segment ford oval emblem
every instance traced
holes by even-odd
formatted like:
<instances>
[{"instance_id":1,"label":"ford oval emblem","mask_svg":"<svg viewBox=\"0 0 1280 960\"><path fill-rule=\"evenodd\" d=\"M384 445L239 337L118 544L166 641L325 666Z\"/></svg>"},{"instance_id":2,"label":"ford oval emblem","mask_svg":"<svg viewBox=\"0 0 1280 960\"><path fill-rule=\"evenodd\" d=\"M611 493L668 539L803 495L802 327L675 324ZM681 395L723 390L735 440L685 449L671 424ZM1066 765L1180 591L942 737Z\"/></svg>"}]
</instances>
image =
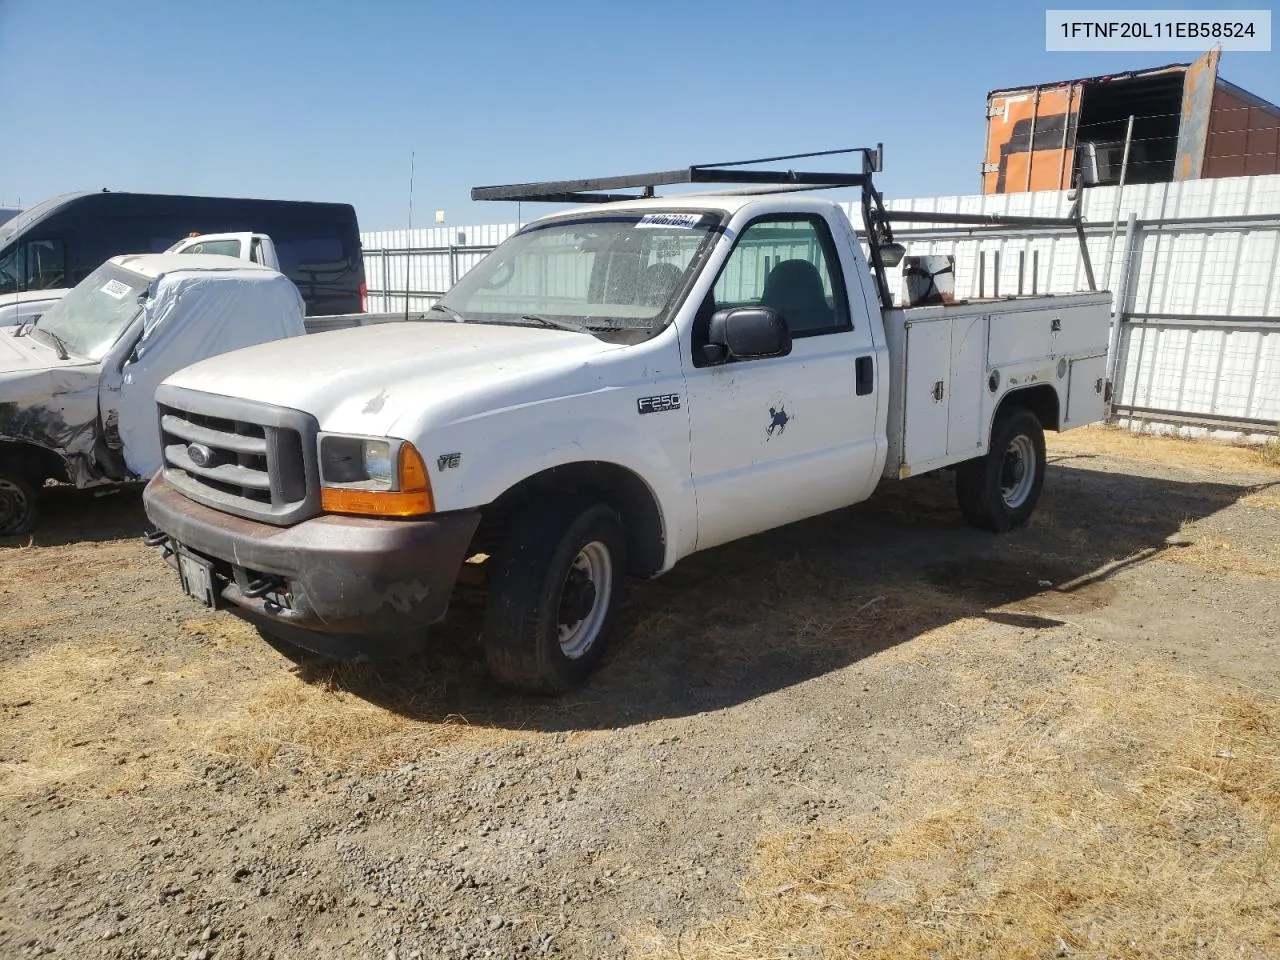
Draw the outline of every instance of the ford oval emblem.
<instances>
[{"instance_id":1,"label":"ford oval emblem","mask_svg":"<svg viewBox=\"0 0 1280 960\"><path fill-rule=\"evenodd\" d=\"M214 451L209 447L200 443L192 443L187 448L187 454L192 463L198 467L205 468L210 466L214 463L215 457Z\"/></svg>"}]
</instances>

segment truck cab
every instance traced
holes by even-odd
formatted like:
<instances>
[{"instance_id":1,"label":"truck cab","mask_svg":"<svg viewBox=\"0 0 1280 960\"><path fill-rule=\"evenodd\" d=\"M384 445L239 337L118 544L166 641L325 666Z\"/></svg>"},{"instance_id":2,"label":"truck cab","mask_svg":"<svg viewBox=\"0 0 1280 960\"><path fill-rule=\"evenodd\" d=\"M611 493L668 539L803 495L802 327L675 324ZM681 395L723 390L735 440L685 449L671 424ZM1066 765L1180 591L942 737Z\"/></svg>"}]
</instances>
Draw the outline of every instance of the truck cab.
<instances>
[{"instance_id":1,"label":"truck cab","mask_svg":"<svg viewBox=\"0 0 1280 960\"><path fill-rule=\"evenodd\" d=\"M239 232L238 233L194 234L174 244L165 252L227 256L240 260L255 263L279 271L280 264L274 243L268 235L261 233Z\"/></svg>"},{"instance_id":2,"label":"truck cab","mask_svg":"<svg viewBox=\"0 0 1280 960\"><path fill-rule=\"evenodd\" d=\"M976 525L1003 531L1028 519L1045 475L1043 430L1074 427L1102 415L1103 389L1070 375L1079 363L1094 371L1107 346L1108 297L1099 293L901 309L885 302L881 237L869 260L843 208L829 200L782 195L696 195L608 202L548 216L527 225L463 277L428 314L433 321L321 334L287 346L268 344L205 361L171 376L157 391L166 464L143 495L157 543L191 595L212 606L228 605L267 632L320 653L368 657L398 655L420 643L423 628L444 616L459 576L487 589L484 641L489 668L501 682L522 689L557 693L584 679L602 657L626 575L660 576L695 551L859 502L887 478L953 466L963 514ZM266 437L268 456L253 475L229 470L245 435ZM196 424L219 423L218 435L204 434L213 465L194 464L184 444ZM1094 399L1071 406L1069 391L1077 378ZM1017 310L1026 330L1000 319Z\"/></svg>"}]
</instances>

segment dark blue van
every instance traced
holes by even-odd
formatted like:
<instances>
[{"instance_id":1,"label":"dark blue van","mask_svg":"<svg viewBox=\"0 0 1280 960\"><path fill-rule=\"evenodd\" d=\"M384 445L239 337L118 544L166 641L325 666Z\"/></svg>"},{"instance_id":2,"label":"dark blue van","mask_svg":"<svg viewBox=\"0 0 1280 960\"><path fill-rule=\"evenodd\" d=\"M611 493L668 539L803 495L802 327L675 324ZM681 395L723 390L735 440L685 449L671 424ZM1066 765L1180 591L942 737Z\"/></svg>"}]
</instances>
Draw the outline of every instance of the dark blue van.
<instances>
[{"instance_id":1,"label":"dark blue van","mask_svg":"<svg viewBox=\"0 0 1280 960\"><path fill-rule=\"evenodd\" d=\"M364 312L366 287L357 218L353 207L346 204L130 193L105 191L64 194L28 208L0 225L0 294L18 291L72 287L113 255L160 252L194 233L256 232L268 234L274 242L282 272L296 284L304 299L308 317Z\"/></svg>"}]
</instances>

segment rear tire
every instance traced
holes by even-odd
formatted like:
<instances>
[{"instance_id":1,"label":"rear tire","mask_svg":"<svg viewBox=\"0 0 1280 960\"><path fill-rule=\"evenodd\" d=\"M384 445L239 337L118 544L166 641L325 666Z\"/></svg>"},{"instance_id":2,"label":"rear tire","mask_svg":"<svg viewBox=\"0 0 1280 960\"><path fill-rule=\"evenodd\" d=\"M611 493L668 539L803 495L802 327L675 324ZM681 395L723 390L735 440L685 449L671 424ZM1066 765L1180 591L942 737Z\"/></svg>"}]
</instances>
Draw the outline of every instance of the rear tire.
<instances>
[{"instance_id":1,"label":"rear tire","mask_svg":"<svg viewBox=\"0 0 1280 960\"><path fill-rule=\"evenodd\" d=\"M610 506L574 495L536 502L516 520L499 555L493 557L482 637L488 669L500 684L529 693L560 694L579 684L597 668L613 632L627 566L624 529L617 513Z\"/></svg>"},{"instance_id":2,"label":"rear tire","mask_svg":"<svg viewBox=\"0 0 1280 960\"><path fill-rule=\"evenodd\" d=\"M956 472L956 491L962 514L969 524L980 529L1002 533L1024 524L1037 506L1044 480L1046 456L1043 430L1037 417L1025 408L1011 407L1000 412L995 419L987 455L958 464Z\"/></svg>"},{"instance_id":3,"label":"rear tire","mask_svg":"<svg viewBox=\"0 0 1280 960\"><path fill-rule=\"evenodd\" d=\"M10 468L0 468L0 536L20 536L29 533L35 525L37 514L35 491L25 478Z\"/></svg>"}]
</instances>

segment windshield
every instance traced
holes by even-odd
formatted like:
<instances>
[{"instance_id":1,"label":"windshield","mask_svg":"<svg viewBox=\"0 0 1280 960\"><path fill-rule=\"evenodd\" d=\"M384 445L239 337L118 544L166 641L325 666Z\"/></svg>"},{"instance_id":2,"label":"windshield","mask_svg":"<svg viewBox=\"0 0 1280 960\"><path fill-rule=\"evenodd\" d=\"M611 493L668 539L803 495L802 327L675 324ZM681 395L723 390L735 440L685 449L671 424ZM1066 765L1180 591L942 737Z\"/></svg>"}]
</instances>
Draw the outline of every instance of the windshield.
<instances>
[{"instance_id":1,"label":"windshield","mask_svg":"<svg viewBox=\"0 0 1280 960\"><path fill-rule=\"evenodd\" d=\"M32 336L50 335L62 344L69 354L96 361L102 359L141 310L138 297L147 290L149 279L108 262L102 265L43 314Z\"/></svg>"},{"instance_id":2,"label":"windshield","mask_svg":"<svg viewBox=\"0 0 1280 960\"><path fill-rule=\"evenodd\" d=\"M610 212L533 224L501 245L460 280L440 303L457 319L512 323L550 321L552 325L583 328L593 332L626 330L656 333L678 306L677 295L710 246L710 238L720 229L720 214L685 211Z\"/></svg>"}]
</instances>

